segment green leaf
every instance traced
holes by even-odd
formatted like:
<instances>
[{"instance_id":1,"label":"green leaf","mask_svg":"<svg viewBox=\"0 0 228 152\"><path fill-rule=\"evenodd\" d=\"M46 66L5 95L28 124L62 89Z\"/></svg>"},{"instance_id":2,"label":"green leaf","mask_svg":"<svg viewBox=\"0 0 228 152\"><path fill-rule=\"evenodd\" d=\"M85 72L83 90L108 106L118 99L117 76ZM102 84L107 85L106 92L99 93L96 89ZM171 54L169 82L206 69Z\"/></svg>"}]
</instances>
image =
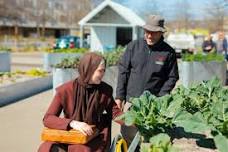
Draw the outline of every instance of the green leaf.
<instances>
[{"instance_id":1,"label":"green leaf","mask_svg":"<svg viewBox=\"0 0 228 152\"><path fill-rule=\"evenodd\" d=\"M177 152L178 150L174 147L173 147L169 137L168 134L163 133L159 133L161 134L157 134L156 136L150 138L151 147L150 145L151 150L148 150L148 152Z\"/></svg>"},{"instance_id":2,"label":"green leaf","mask_svg":"<svg viewBox=\"0 0 228 152\"><path fill-rule=\"evenodd\" d=\"M191 114L186 111L182 110L180 110L174 115L173 120L173 121L175 124L182 121L186 121L186 119L190 119L192 116Z\"/></svg>"},{"instance_id":3,"label":"green leaf","mask_svg":"<svg viewBox=\"0 0 228 152\"><path fill-rule=\"evenodd\" d=\"M125 113L124 116L124 120L126 125L129 126L134 124L136 119L137 114L135 114L137 113L133 111L129 111Z\"/></svg>"},{"instance_id":4,"label":"green leaf","mask_svg":"<svg viewBox=\"0 0 228 152\"><path fill-rule=\"evenodd\" d=\"M140 111L141 107L141 100L140 102L139 98L132 98L131 102L132 104L132 109L134 109L136 111Z\"/></svg>"},{"instance_id":5,"label":"green leaf","mask_svg":"<svg viewBox=\"0 0 228 152\"><path fill-rule=\"evenodd\" d=\"M184 112L181 112L175 117L174 122L177 126L183 127L185 131L194 133L198 133L209 130L210 128L210 127L205 121L203 118L202 114L201 113L197 113L193 115L192 115L188 113L183 111Z\"/></svg>"},{"instance_id":6,"label":"green leaf","mask_svg":"<svg viewBox=\"0 0 228 152\"><path fill-rule=\"evenodd\" d=\"M225 137L219 134L215 136L214 139L217 149L218 147L219 152L227 152L228 148L228 139Z\"/></svg>"},{"instance_id":7,"label":"green leaf","mask_svg":"<svg viewBox=\"0 0 228 152\"><path fill-rule=\"evenodd\" d=\"M170 143L170 137L167 135L169 134L161 133L155 136L150 138L150 143L153 145L160 146L164 146Z\"/></svg>"},{"instance_id":8,"label":"green leaf","mask_svg":"<svg viewBox=\"0 0 228 152\"><path fill-rule=\"evenodd\" d=\"M151 144L149 143L141 143L140 148L140 152L151 152L151 150L150 150L151 148Z\"/></svg>"},{"instance_id":9,"label":"green leaf","mask_svg":"<svg viewBox=\"0 0 228 152\"><path fill-rule=\"evenodd\" d=\"M181 109L181 105L182 105L184 100L182 99L184 98L181 98L177 99L170 103L170 104L166 110L164 111L164 115L169 118L173 118L176 113Z\"/></svg>"}]
</instances>

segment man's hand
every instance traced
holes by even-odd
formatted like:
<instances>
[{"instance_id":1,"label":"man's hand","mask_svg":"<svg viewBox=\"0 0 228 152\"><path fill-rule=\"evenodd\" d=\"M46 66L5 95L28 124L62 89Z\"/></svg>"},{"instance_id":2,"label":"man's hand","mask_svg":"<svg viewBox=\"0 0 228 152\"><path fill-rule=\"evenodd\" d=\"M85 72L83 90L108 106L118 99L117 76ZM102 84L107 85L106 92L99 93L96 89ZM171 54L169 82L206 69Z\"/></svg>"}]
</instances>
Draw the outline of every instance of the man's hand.
<instances>
[{"instance_id":1,"label":"man's hand","mask_svg":"<svg viewBox=\"0 0 228 152\"><path fill-rule=\"evenodd\" d=\"M119 100L121 99L116 99L115 101L119 109L123 110L123 101Z\"/></svg>"},{"instance_id":2,"label":"man's hand","mask_svg":"<svg viewBox=\"0 0 228 152\"><path fill-rule=\"evenodd\" d=\"M92 135L93 133L92 127L89 125L87 123L73 120L73 121L70 122L70 127L81 132L85 135Z\"/></svg>"},{"instance_id":3,"label":"man's hand","mask_svg":"<svg viewBox=\"0 0 228 152\"><path fill-rule=\"evenodd\" d=\"M207 46L206 48L205 46L205 50L209 50L213 48L211 46Z\"/></svg>"}]
</instances>

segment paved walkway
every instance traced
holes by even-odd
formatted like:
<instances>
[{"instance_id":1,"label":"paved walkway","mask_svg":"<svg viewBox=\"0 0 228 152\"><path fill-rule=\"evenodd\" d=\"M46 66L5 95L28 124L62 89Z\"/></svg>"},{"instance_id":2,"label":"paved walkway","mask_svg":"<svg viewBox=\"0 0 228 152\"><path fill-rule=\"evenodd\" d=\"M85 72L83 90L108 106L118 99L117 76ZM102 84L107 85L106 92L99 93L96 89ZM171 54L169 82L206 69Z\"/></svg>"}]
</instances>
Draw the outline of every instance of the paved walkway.
<instances>
[{"instance_id":1,"label":"paved walkway","mask_svg":"<svg viewBox=\"0 0 228 152\"><path fill-rule=\"evenodd\" d=\"M35 152L40 142L40 132L42 128L42 118L51 100L52 96L52 91L47 91L42 93L13 104L0 108L0 123L1 121L0 130L0 143L1 151L4 152Z\"/></svg>"},{"instance_id":2,"label":"paved walkway","mask_svg":"<svg viewBox=\"0 0 228 152\"><path fill-rule=\"evenodd\" d=\"M13 104L0 108L0 123L1 121L0 130L0 142L1 152L36 152L38 147L41 142L40 137L40 133L43 127L42 118L48 107L52 99L52 90L44 92ZM119 125L113 122L113 128L112 132L114 136L118 133L119 129Z\"/></svg>"}]
</instances>

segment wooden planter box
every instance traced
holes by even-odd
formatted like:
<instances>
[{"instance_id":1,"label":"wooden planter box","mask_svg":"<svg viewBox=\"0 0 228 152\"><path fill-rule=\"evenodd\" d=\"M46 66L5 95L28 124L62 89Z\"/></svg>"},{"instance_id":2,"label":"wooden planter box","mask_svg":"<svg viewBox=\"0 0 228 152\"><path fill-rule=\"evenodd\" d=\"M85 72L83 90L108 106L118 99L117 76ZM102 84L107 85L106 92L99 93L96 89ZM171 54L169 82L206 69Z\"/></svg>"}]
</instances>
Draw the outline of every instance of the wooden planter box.
<instances>
[{"instance_id":1,"label":"wooden planter box","mask_svg":"<svg viewBox=\"0 0 228 152\"><path fill-rule=\"evenodd\" d=\"M8 104L13 103L19 100L29 97L33 95L49 89L52 88L52 77L50 74L49 76L37 78L30 79L22 82L19 82L1 87L0 88L0 107L1 107Z\"/></svg>"},{"instance_id":2,"label":"wooden planter box","mask_svg":"<svg viewBox=\"0 0 228 152\"><path fill-rule=\"evenodd\" d=\"M10 72L10 71L11 67L10 69L11 59L11 53L9 52L0 52L0 72Z\"/></svg>"},{"instance_id":3,"label":"wooden planter box","mask_svg":"<svg viewBox=\"0 0 228 152\"><path fill-rule=\"evenodd\" d=\"M183 85L186 87L190 86L191 84L200 82L204 80L209 80L216 76L220 79L223 85L225 85L226 77L226 62L217 62L213 61L209 62L188 62L184 61L180 63L179 67L181 70L180 75L180 79Z\"/></svg>"},{"instance_id":4,"label":"wooden planter box","mask_svg":"<svg viewBox=\"0 0 228 152\"><path fill-rule=\"evenodd\" d=\"M54 68L53 71L53 91L55 92L56 87L57 87L66 82L74 79L78 76L79 76L77 69L68 69ZM115 95L115 91L117 83L118 68L117 66L114 66L106 68L105 77L104 75L103 81L104 81L113 87L113 92Z\"/></svg>"},{"instance_id":5,"label":"wooden planter box","mask_svg":"<svg viewBox=\"0 0 228 152\"><path fill-rule=\"evenodd\" d=\"M57 64L61 62L64 58L68 58L81 57L82 54L78 53L44 53L44 60L43 67L45 71L51 72L52 70L52 66Z\"/></svg>"}]
</instances>

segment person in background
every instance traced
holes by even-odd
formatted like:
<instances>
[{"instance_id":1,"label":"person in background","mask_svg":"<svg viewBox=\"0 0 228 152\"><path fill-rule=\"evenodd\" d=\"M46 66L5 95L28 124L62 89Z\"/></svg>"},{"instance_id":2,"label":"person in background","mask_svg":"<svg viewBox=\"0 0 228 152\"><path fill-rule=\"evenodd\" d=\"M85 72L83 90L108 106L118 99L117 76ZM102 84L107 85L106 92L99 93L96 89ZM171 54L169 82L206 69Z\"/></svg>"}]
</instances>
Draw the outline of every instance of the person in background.
<instances>
[{"instance_id":1,"label":"person in background","mask_svg":"<svg viewBox=\"0 0 228 152\"><path fill-rule=\"evenodd\" d=\"M206 36L203 42L202 47L203 53L217 52L216 51L216 45L213 41L211 35L209 34L210 35Z\"/></svg>"},{"instance_id":2,"label":"person in background","mask_svg":"<svg viewBox=\"0 0 228 152\"><path fill-rule=\"evenodd\" d=\"M120 61L119 66L118 80L117 85L116 92L116 96L115 100L117 104L121 110L124 106L124 112L130 108L131 104L130 97L138 97L146 90L150 91L153 95L158 96L162 96L170 93L170 91L174 88L176 83L179 78L177 62L176 54L174 49L164 41L163 35L166 30L164 26L164 19L157 15L150 15L146 21L146 23L143 27L144 31L144 38L139 39L133 41L129 43ZM129 146L137 131L136 127L121 125L121 132Z\"/></svg>"},{"instance_id":3,"label":"person in background","mask_svg":"<svg viewBox=\"0 0 228 152\"><path fill-rule=\"evenodd\" d=\"M78 130L84 134L89 135L93 134L93 131L91 125L95 125L99 131L100 129L99 135L84 145L76 144L65 144L54 142L44 142L39 148L38 152L103 152L108 151L111 141L111 120L115 118L123 113L118 107L114 100L112 95L113 91L112 87L106 83L102 81L105 71L105 61L103 57L94 53L86 53L80 60L78 71L79 71L79 77L72 81L67 82L56 89L56 93L54 98L47 111L43 119L44 126L52 129L67 130L74 129ZM61 112L65 113L64 114L64 118L60 117ZM106 114L103 112L106 111Z\"/></svg>"},{"instance_id":4,"label":"person in background","mask_svg":"<svg viewBox=\"0 0 228 152\"><path fill-rule=\"evenodd\" d=\"M221 32L221 30L218 34L218 39L216 43L216 49L218 54L223 54L226 60L228 60L227 49L228 45L227 40L225 36L224 32Z\"/></svg>"}]
</instances>

